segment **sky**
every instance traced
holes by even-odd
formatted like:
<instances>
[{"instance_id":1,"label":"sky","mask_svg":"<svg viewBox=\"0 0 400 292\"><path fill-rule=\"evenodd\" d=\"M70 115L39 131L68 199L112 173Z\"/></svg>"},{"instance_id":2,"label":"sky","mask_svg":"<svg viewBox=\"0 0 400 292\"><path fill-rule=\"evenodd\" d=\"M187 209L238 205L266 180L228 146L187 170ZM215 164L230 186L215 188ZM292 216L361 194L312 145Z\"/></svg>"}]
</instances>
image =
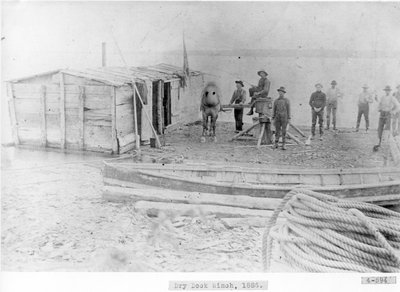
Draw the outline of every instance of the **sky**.
<instances>
[{"instance_id":1,"label":"sky","mask_svg":"<svg viewBox=\"0 0 400 292\"><path fill-rule=\"evenodd\" d=\"M275 49L302 49L369 50L400 51L400 2L379 2L375 3L363 2L348 3L272 2L57 2L12 2L2 3L2 69L4 77L17 77L28 73L41 71L41 66L51 70L61 66L81 64L88 66L99 65L98 61L101 54L101 42L107 42L109 55L117 55L116 40L124 55L131 55L138 51L142 51L151 53L182 49L182 30L185 32L187 50Z\"/></svg>"}]
</instances>

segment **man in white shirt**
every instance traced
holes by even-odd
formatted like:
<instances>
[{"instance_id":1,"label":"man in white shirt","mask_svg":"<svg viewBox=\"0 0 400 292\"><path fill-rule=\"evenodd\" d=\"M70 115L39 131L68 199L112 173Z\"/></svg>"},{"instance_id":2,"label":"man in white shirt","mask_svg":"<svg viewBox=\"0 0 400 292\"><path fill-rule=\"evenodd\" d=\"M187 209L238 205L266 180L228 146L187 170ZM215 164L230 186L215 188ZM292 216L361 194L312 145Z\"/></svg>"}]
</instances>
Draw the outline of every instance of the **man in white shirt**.
<instances>
[{"instance_id":1,"label":"man in white shirt","mask_svg":"<svg viewBox=\"0 0 400 292\"><path fill-rule=\"evenodd\" d=\"M329 130L330 124L330 119L332 113L332 120L333 130L336 130L336 114L337 110L338 98L342 98L343 95L340 90L336 87L337 83L334 79L331 83L331 88L328 89L326 93L327 101L327 117L326 115L327 121L327 125L326 129Z\"/></svg>"},{"instance_id":2,"label":"man in white shirt","mask_svg":"<svg viewBox=\"0 0 400 292\"><path fill-rule=\"evenodd\" d=\"M358 133L362 115L364 115L365 122L366 128L366 132L368 132L369 126L369 104L373 102L373 98L372 94L368 91L368 85L365 84L362 88L363 88L363 92L359 94L358 103L358 114L357 118L356 133L357 131Z\"/></svg>"}]
</instances>

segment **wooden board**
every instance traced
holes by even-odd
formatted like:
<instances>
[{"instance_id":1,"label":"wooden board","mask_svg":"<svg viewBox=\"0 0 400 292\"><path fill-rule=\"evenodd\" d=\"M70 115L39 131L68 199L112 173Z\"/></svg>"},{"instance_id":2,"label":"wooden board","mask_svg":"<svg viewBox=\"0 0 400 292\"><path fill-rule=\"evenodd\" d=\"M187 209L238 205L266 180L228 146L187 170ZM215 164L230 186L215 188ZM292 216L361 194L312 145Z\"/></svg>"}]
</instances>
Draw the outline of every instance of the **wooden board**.
<instances>
[{"instance_id":1,"label":"wooden board","mask_svg":"<svg viewBox=\"0 0 400 292\"><path fill-rule=\"evenodd\" d=\"M45 147L46 147L47 143L47 134L46 111L46 86L42 85L44 86L41 86L40 111L40 115L41 121L40 126L41 130L41 134L42 146Z\"/></svg>"},{"instance_id":2,"label":"wooden board","mask_svg":"<svg viewBox=\"0 0 400 292\"><path fill-rule=\"evenodd\" d=\"M120 87L116 88L116 105L128 104L132 104L132 99L133 91L131 87L127 86L122 86L124 87Z\"/></svg>"},{"instance_id":3,"label":"wooden board","mask_svg":"<svg viewBox=\"0 0 400 292\"><path fill-rule=\"evenodd\" d=\"M94 126L90 126L86 124L85 123L84 142L84 147L87 149L98 149L95 151L99 151L101 152L107 150L112 150L111 131L111 127Z\"/></svg>"},{"instance_id":4,"label":"wooden board","mask_svg":"<svg viewBox=\"0 0 400 292\"><path fill-rule=\"evenodd\" d=\"M200 214L205 216L210 215L215 215L219 217L227 218L236 217L268 217L272 216L273 211L261 210L256 210L241 208L200 204L189 204L167 203L157 202L139 201L134 204L135 210L140 211L144 211L150 216L158 216L159 213L162 212L172 216L177 215L190 215L195 216Z\"/></svg>"},{"instance_id":5,"label":"wooden board","mask_svg":"<svg viewBox=\"0 0 400 292\"><path fill-rule=\"evenodd\" d=\"M66 129L65 125L66 121L65 112L65 93L64 78L64 74L60 73L60 98L59 102L60 122L60 147L61 149L65 149Z\"/></svg>"},{"instance_id":6,"label":"wooden board","mask_svg":"<svg viewBox=\"0 0 400 292\"><path fill-rule=\"evenodd\" d=\"M18 124L16 114L15 98L14 95L13 84L9 83L8 82L7 93L9 99L8 104L8 106L9 114L12 131L13 140L16 146L20 143L18 131Z\"/></svg>"},{"instance_id":7,"label":"wooden board","mask_svg":"<svg viewBox=\"0 0 400 292\"><path fill-rule=\"evenodd\" d=\"M188 192L163 189L139 189L116 186L103 186L103 199L114 202L133 201L138 201L143 200L148 201L193 204L205 204L225 206L238 207L251 209L270 210L274 210L279 204L281 200L279 199L265 198L257 198L246 196L233 196L217 194L194 192Z\"/></svg>"},{"instance_id":8,"label":"wooden board","mask_svg":"<svg viewBox=\"0 0 400 292\"><path fill-rule=\"evenodd\" d=\"M84 149L84 133L85 123L84 117L85 97L85 89L84 85L79 87L78 106L78 145L79 149Z\"/></svg>"},{"instance_id":9,"label":"wooden board","mask_svg":"<svg viewBox=\"0 0 400 292\"><path fill-rule=\"evenodd\" d=\"M68 114L66 116L66 143L69 144L78 144L80 140L80 126L79 119L78 117L79 113L78 109L74 110L74 111L70 110Z\"/></svg>"},{"instance_id":10,"label":"wooden board","mask_svg":"<svg viewBox=\"0 0 400 292\"><path fill-rule=\"evenodd\" d=\"M127 104L125 105L118 105L116 106L117 128L117 137L121 137L125 136L134 132L133 122L132 120L133 112L133 108L132 104Z\"/></svg>"},{"instance_id":11,"label":"wooden board","mask_svg":"<svg viewBox=\"0 0 400 292\"><path fill-rule=\"evenodd\" d=\"M111 89L111 124L112 146L112 150L114 154L118 154L119 152L118 148L117 131L117 125L116 106L116 89L117 88L113 87Z\"/></svg>"},{"instance_id":12,"label":"wooden board","mask_svg":"<svg viewBox=\"0 0 400 292\"><path fill-rule=\"evenodd\" d=\"M21 144L28 144L41 145L41 131L39 127L35 128L23 127L19 127L18 129L19 139Z\"/></svg>"},{"instance_id":13,"label":"wooden board","mask_svg":"<svg viewBox=\"0 0 400 292\"><path fill-rule=\"evenodd\" d=\"M18 99L16 98L14 102L15 102L15 106L17 118L19 113L33 113L38 114L40 111L40 100L39 98L31 99Z\"/></svg>"}]
</instances>

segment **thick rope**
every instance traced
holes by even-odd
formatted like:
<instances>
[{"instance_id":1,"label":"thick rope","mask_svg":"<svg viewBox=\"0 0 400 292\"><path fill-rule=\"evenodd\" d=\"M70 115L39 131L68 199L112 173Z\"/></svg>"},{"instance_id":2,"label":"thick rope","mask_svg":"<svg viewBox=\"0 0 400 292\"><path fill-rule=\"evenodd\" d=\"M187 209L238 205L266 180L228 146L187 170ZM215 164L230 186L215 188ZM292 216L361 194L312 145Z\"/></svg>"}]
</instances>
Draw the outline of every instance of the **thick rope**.
<instances>
[{"instance_id":1,"label":"thick rope","mask_svg":"<svg viewBox=\"0 0 400 292\"><path fill-rule=\"evenodd\" d=\"M265 271L269 271L271 266L272 253L275 243L279 243L279 248L283 256L283 260L297 270L312 272L400 272L400 214L396 212L374 205L362 202L349 201L303 189L294 189L286 195L267 223L262 240L262 259ZM281 212L286 219L284 224L276 225L277 220Z\"/></svg>"}]
</instances>

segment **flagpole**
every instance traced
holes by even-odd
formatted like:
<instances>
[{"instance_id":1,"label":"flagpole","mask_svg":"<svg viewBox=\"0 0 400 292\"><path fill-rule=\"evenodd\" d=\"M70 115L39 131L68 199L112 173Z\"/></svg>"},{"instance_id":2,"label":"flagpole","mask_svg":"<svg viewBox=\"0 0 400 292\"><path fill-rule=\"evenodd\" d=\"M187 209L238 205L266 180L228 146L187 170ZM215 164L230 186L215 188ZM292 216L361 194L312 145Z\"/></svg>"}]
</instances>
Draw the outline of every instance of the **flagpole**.
<instances>
[{"instance_id":1,"label":"flagpole","mask_svg":"<svg viewBox=\"0 0 400 292\"><path fill-rule=\"evenodd\" d=\"M186 49L185 38L185 34L183 29L183 87L185 87L187 86L187 82L189 78L189 69L188 58Z\"/></svg>"}]
</instances>

